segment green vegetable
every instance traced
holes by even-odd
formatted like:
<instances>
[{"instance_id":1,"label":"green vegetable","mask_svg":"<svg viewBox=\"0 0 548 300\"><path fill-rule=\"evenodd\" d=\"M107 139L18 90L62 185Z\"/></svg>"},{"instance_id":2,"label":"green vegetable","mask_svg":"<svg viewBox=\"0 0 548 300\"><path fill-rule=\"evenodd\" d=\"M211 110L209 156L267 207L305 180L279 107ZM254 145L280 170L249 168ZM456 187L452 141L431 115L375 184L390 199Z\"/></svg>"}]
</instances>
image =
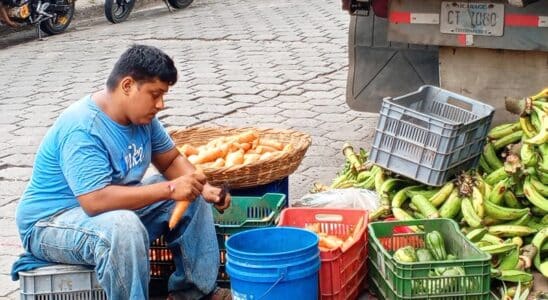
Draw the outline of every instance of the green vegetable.
<instances>
[{"instance_id":1,"label":"green vegetable","mask_svg":"<svg viewBox=\"0 0 548 300\"><path fill-rule=\"evenodd\" d=\"M417 255L415 249L411 246L407 246L399 249L393 254L393 257L396 261L409 263L410 262L417 262L418 260Z\"/></svg>"},{"instance_id":2,"label":"green vegetable","mask_svg":"<svg viewBox=\"0 0 548 300\"><path fill-rule=\"evenodd\" d=\"M426 246L429 251L430 249L430 251L436 260L441 261L446 260L447 256L445 248L445 246L443 238L441 235L438 231L431 231L433 232L429 232L426 236Z\"/></svg>"},{"instance_id":3,"label":"green vegetable","mask_svg":"<svg viewBox=\"0 0 548 300\"><path fill-rule=\"evenodd\" d=\"M416 250L416 254L419 262L424 262L435 261L434 257L432 255L429 250L424 248L421 248Z\"/></svg>"}]
</instances>

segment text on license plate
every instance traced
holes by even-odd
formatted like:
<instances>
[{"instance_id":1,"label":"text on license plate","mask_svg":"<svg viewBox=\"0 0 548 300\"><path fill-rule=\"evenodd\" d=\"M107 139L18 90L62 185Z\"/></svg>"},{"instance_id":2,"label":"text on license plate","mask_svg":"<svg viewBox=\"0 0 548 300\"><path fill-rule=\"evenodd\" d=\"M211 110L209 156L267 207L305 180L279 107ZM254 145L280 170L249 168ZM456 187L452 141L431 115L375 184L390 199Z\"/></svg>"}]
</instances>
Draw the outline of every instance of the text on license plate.
<instances>
[{"instance_id":1,"label":"text on license plate","mask_svg":"<svg viewBox=\"0 0 548 300\"><path fill-rule=\"evenodd\" d=\"M466 34L492 36L502 36L504 25L504 4L486 3L457 2L443 1L441 6L440 21L440 32L452 34Z\"/></svg>"}]
</instances>

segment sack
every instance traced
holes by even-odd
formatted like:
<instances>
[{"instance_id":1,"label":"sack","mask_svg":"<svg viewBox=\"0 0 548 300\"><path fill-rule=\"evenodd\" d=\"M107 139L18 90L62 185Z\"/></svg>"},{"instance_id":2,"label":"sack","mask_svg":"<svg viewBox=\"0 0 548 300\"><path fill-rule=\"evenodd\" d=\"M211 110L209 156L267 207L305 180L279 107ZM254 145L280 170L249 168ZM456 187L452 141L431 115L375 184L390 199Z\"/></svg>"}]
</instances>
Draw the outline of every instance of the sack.
<instances>
[{"instance_id":1,"label":"sack","mask_svg":"<svg viewBox=\"0 0 548 300\"><path fill-rule=\"evenodd\" d=\"M349 188L347 189L334 189L318 193L304 195L302 198L294 202L291 206L294 207L305 207L328 208L349 208L362 209L370 211L376 210L380 205L380 201L377 192L366 189Z\"/></svg>"}]
</instances>

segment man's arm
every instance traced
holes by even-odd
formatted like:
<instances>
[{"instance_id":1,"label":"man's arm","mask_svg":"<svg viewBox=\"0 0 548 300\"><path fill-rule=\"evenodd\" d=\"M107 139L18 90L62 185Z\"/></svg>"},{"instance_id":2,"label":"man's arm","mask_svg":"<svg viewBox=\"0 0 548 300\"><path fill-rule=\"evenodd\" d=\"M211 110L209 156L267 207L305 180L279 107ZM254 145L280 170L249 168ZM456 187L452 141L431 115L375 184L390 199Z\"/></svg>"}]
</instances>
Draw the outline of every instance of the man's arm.
<instances>
[{"instance_id":1,"label":"man's arm","mask_svg":"<svg viewBox=\"0 0 548 300\"><path fill-rule=\"evenodd\" d=\"M187 158L180 154L178 150L175 147L168 151L160 154L153 155L152 160L155 167L169 180L171 180L187 174L193 174L196 170L192 163L189 162ZM220 199L221 192L221 188L212 186L206 182L203 187L202 195L207 202L214 203L218 209L223 210L229 207L231 198L229 194L226 195L223 203L218 203L224 199ZM189 200L195 199L193 198Z\"/></svg>"},{"instance_id":2,"label":"man's arm","mask_svg":"<svg viewBox=\"0 0 548 300\"><path fill-rule=\"evenodd\" d=\"M204 175L194 173L195 169L193 165L180 155L177 150L174 148L164 153L155 155L152 158L153 163L169 181L143 186L129 186L109 185L101 189L79 196L78 199L82 207L87 214L92 216L103 212L119 209L128 209L133 210L141 208L161 200L169 199L184 200L193 200L202 193L205 177Z\"/></svg>"},{"instance_id":3,"label":"man's arm","mask_svg":"<svg viewBox=\"0 0 548 300\"><path fill-rule=\"evenodd\" d=\"M190 174L195 173L196 169L184 156L180 155L179 151L175 147L166 152L158 154L152 155L152 162L159 172L163 174L166 179L172 180L178 177L186 174Z\"/></svg>"},{"instance_id":4,"label":"man's arm","mask_svg":"<svg viewBox=\"0 0 548 300\"><path fill-rule=\"evenodd\" d=\"M127 209L131 210L138 209L164 199L171 198L171 190L169 181L155 184L140 186L127 186L109 185L101 189L82 195L78 197L79 202L83 209L88 215L93 216L103 212L120 209Z\"/></svg>"}]
</instances>

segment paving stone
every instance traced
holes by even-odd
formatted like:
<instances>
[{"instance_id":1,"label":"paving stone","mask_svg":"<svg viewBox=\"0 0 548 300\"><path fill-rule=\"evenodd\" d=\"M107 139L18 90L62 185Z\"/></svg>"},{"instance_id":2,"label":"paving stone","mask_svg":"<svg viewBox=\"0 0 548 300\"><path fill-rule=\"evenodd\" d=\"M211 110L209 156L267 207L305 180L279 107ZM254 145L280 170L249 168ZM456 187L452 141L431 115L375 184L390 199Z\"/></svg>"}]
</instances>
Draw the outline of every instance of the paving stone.
<instances>
[{"instance_id":1,"label":"paving stone","mask_svg":"<svg viewBox=\"0 0 548 300\"><path fill-rule=\"evenodd\" d=\"M16 291L19 289L20 283L19 281L12 281L11 276L7 274L0 274L0 297L5 297L5 299L19 299ZM15 259L11 257L4 259L3 256L0 256L0 263L3 263L7 265L11 265Z\"/></svg>"},{"instance_id":2,"label":"paving stone","mask_svg":"<svg viewBox=\"0 0 548 300\"><path fill-rule=\"evenodd\" d=\"M237 94L239 95L233 95L228 98L232 100L234 101L249 103L260 103L266 100L266 98L260 95L243 95Z\"/></svg>"},{"instance_id":3,"label":"paving stone","mask_svg":"<svg viewBox=\"0 0 548 300\"><path fill-rule=\"evenodd\" d=\"M309 110L314 107L308 103L304 102L291 101L289 102L282 102L277 105L280 108L285 109L289 109L287 110L294 109ZM297 98L300 100L304 100L305 99L301 97ZM275 99L279 101L281 99Z\"/></svg>"},{"instance_id":4,"label":"paving stone","mask_svg":"<svg viewBox=\"0 0 548 300\"><path fill-rule=\"evenodd\" d=\"M245 109L246 113L253 115L264 115L277 114L281 112L282 111L281 109L276 107L260 106L257 105L257 106L250 107Z\"/></svg>"},{"instance_id":5,"label":"paving stone","mask_svg":"<svg viewBox=\"0 0 548 300\"><path fill-rule=\"evenodd\" d=\"M261 126L298 129L311 134L313 143L301 165L290 178L290 200L297 199L308 192L314 181L329 183L340 168L344 159L339 152L343 137L360 145L370 142L375 124L374 114L360 114L349 110L345 102L347 52L348 14L340 10L340 3L331 1L249 0L231 0L225 1L201 0L193 3L189 8L172 14L162 13L162 18L147 15L133 18L114 27L106 22L70 31L62 35L49 37L43 41L31 41L0 50L0 64L10 63L10 68L3 69L0 75L0 82L9 82L3 86L0 109L3 113L0 123L0 200L0 255L14 255L20 248L13 218L9 218L30 177L30 161L47 129L63 109L92 91L102 88L116 58L132 43L148 43L161 48L174 58L179 72L179 81L171 88L166 98L167 107L158 116L167 129L196 125ZM19 298L16 289L4 288L5 277L0 277L0 297ZM343 133L339 133L340 128L349 128Z\"/></svg>"},{"instance_id":6,"label":"paving stone","mask_svg":"<svg viewBox=\"0 0 548 300\"><path fill-rule=\"evenodd\" d=\"M4 157L0 158L0 166L4 164L15 166L32 166L34 161L34 154L27 154L15 153Z\"/></svg>"},{"instance_id":7,"label":"paving stone","mask_svg":"<svg viewBox=\"0 0 548 300\"><path fill-rule=\"evenodd\" d=\"M302 95L305 91L304 89L297 87L293 87L286 90L280 92L281 95Z\"/></svg>"},{"instance_id":8,"label":"paving stone","mask_svg":"<svg viewBox=\"0 0 548 300\"><path fill-rule=\"evenodd\" d=\"M0 179L8 180L9 181L28 181L32 172L32 168L30 167L8 167L0 170Z\"/></svg>"},{"instance_id":9,"label":"paving stone","mask_svg":"<svg viewBox=\"0 0 548 300\"><path fill-rule=\"evenodd\" d=\"M265 89L264 91L258 94L259 95L265 98L272 98L276 97L281 93L277 91L267 90Z\"/></svg>"},{"instance_id":10,"label":"paving stone","mask_svg":"<svg viewBox=\"0 0 548 300\"><path fill-rule=\"evenodd\" d=\"M189 116L167 116L164 118L160 118L160 120L164 123L166 127L171 126L181 127L185 127L192 126L200 122L198 118Z\"/></svg>"},{"instance_id":11,"label":"paving stone","mask_svg":"<svg viewBox=\"0 0 548 300\"><path fill-rule=\"evenodd\" d=\"M194 96L199 97L212 97L221 98L229 96L231 92L225 90L223 91L200 91L193 93Z\"/></svg>"},{"instance_id":12,"label":"paving stone","mask_svg":"<svg viewBox=\"0 0 548 300\"><path fill-rule=\"evenodd\" d=\"M349 109L346 105L334 106L335 105L325 106L316 106L310 105L312 106L311 110L315 112L322 113L344 113L348 111Z\"/></svg>"}]
</instances>

